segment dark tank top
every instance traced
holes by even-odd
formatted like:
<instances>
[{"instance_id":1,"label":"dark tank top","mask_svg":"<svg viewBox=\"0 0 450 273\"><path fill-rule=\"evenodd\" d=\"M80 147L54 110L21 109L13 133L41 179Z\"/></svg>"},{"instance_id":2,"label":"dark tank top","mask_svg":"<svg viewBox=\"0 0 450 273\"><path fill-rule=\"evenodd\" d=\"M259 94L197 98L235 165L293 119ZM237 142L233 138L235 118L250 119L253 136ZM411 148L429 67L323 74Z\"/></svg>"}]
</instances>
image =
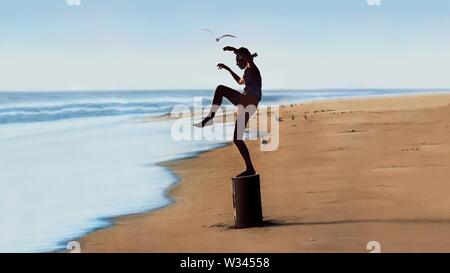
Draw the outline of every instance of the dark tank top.
<instances>
[{"instance_id":1,"label":"dark tank top","mask_svg":"<svg viewBox=\"0 0 450 273\"><path fill-rule=\"evenodd\" d=\"M245 82L244 94L246 95L250 95L258 97L259 102L260 101L262 96L262 80L260 75L256 71L252 73L251 70L247 68L248 69L245 69L243 77Z\"/></svg>"}]
</instances>

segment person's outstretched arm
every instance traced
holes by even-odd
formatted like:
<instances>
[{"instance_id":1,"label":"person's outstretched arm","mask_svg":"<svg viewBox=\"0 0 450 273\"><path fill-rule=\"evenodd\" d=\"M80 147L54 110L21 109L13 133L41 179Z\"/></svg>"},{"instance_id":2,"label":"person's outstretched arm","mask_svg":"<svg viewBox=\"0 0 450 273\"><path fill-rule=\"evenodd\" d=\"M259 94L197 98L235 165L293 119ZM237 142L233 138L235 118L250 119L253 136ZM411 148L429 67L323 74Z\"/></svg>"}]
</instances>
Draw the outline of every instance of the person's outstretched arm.
<instances>
[{"instance_id":1,"label":"person's outstretched arm","mask_svg":"<svg viewBox=\"0 0 450 273\"><path fill-rule=\"evenodd\" d=\"M235 52L238 50L236 48L229 46L227 46L222 49L225 51L230 51Z\"/></svg>"},{"instance_id":2,"label":"person's outstretched arm","mask_svg":"<svg viewBox=\"0 0 450 273\"><path fill-rule=\"evenodd\" d=\"M219 70L224 69L228 71L230 73L237 83L241 85L245 83L243 78L240 77L227 66L225 64L221 63L220 62L217 66Z\"/></svg>"}]
</instances>

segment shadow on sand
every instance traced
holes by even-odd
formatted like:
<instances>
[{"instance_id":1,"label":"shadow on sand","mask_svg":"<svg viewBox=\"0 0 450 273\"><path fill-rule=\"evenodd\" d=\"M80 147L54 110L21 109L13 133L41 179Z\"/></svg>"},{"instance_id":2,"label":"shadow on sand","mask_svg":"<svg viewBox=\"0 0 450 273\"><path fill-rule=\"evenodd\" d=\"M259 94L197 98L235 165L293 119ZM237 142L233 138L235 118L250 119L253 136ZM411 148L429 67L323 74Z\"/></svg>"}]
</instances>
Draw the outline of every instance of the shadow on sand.
<instances>
[{"instance_id":1,"label":"shadow on sand","mask_svg":"<svg viewBox=\"0 0 450 273\"><path fill-rule=\"evenodd\" d=\"M325 225L330 225L353 224L435 224L450 225L450 219L357 219L353 220L349 219L345 220L315 221L285 221L274 219L268 219L264 221L264 227L254 227L257 228L271 228L289 226L302 226ZM234 225L221 223L210 226L212 228L220 228L228 230L234 230L236 229Z\"/></svg>"}]
</instances>

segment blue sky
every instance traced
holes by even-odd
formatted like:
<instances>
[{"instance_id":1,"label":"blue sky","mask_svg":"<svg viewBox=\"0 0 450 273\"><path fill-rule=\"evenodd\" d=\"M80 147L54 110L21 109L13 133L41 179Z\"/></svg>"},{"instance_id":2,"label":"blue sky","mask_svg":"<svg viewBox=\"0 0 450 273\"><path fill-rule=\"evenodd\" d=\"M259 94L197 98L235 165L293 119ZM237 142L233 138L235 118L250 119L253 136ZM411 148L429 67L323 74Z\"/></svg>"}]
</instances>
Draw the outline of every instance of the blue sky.
<instances>
[{"instance_id":1,"label":"blue sky","mask_svg":"<svg viewBox=\"0 0 450 273\"><path fill-rule=\"evenodd\" d=\"M262 72L265 88L410 88L450 87L450 15L450 0L381 0L381 6L369 6L365 0L214 1L208 0L177 1L127 0L81 0L81 6L68 6L65 0L0 0L0 90L82 90L135 89L179 89L214 88L218 83L237 87L225 71L217 71L214 66L219 62L224 62L241 74L234 64L234 55L220 51L224 45L245 46L261 55L256 60ZM220 34L229 33L237 35L239 39L228 39L217 43L201 28L209 28Z\"/></svg>"}]
</instances>

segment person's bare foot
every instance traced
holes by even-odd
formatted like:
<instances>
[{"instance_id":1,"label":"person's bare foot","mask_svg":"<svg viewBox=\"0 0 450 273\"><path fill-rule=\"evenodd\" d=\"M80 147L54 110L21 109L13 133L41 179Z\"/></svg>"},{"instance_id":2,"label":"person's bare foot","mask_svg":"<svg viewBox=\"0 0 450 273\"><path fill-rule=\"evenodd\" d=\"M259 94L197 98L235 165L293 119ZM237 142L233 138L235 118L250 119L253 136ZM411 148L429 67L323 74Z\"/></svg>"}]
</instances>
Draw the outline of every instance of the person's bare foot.
<instances>
[{"instance_id":1,"label":"person's bare foot","mask_svg":"<svg viewBox=\"0 0 450 273\"><path fill-rule=\"evenodd\" d=\"M256 173L257 172L253 169L248 169L246 170L237 176L238 177L242 177L255 175Z\"/></svg>"},{"instance_id":2,"label":"person's bare foot","mask_svg":"<svg viewBox=\"0 0 450 273\"><path fill-rule=\"evenodd\" d=\"M211 126L215 123L214 122L213 118L209 117L208 117L203 120L203 121L193 124L193 126L200 128L207 127L207 126Z\"/></svg>"}]
</instances>

